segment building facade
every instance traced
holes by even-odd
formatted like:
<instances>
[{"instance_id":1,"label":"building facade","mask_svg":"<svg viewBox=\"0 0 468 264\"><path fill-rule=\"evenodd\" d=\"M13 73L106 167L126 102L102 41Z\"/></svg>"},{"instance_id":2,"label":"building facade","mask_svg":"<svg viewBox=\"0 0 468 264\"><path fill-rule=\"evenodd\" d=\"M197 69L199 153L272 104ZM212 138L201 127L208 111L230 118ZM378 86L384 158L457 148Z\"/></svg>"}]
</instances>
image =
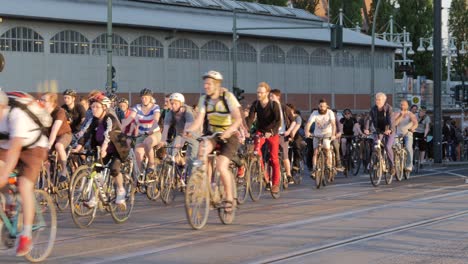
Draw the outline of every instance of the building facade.
<instances>
[{"instance_id":1,"label":"building facade","mask_svg":"<svg viewBox=\"0 0 468 264\"><path fill-rule=\"evenodd\" d=\"M191 6L165 2L122 1L114 0L113 64L117 71L116 80L119 94L136 101L139 89L149 88L158 94L158 101L164 93L181 92L185 94L189 103L194 103L203 90L201 74L212 69L220 71L225 77L224 86L231 89L233 80L232 23L232 9L209 7L207 3L213 2L225 6L238 4L238 2L226 0L191 0ZM0 50L6 58L6 66L0 77L0 85L6 90L25 90L30 92L61 91L73 88L83 94L93 89L104 89L106 81L106 1L33 0L17 0L26 6L7 4L11 1L0 0L2 7L0 30ZM317 105L318 99L324 97L336 108L368 109L370 101L370 37L345 29L343 50L333 50L329 48L329 30L325 25L323 29L286 29L239 31L237 51L237 85L246 91L246 103L254 99L257 82L266 81L273 87L282 90L286 101L296 104L299 109L309 110ZM281 15L269 6L248 4L237 9L237 27L297 27L323 24L320 19L301 10L283 8L284 13L290 12L296 15ZM375 64L376 90L393 94L394 44L377 40ZM271 12L267 14L254 11L254 7L263 7ZM205 3L205 6L195 6L195 3Z\"/></svg>"}]
</instances>

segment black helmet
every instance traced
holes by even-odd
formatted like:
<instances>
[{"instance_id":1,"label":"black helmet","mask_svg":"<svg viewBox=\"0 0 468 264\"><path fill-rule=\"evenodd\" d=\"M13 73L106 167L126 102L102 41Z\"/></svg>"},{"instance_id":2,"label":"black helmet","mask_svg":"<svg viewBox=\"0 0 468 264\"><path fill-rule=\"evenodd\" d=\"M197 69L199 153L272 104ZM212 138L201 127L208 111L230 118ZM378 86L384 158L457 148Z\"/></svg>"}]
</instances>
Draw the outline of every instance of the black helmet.
<instances>
[{"instance_id":1,"label":"black helmet","mask_svg":"<svg viewBox=\"0 0 468 264\"><path fill-rule=\"evenodd\" d=\"M345 114L348 113L352 114L351 110L348 108L343 110L343 115L347 115Z\"/></svg>"},{"instance_id":2,"label":"black helmet","mask_svg":"<svg viewBox=\"0 0 468 264\"><path fill-rule=\"evenodd\" d=\"M63 94L64 95L73 96L71 97L76 97L77 95L76 91L72 89L68 89L64 91Z\"/></svg>"},{"instance_id":3,"label":"black helmet","mask_svg":"<svg viewBox=\"0 0 468 264\"><path fill-rule=\"evenodd\" d=\"M146 88L145 88L141 90L140 93L140 97L145 96L152 96L152 91L150 89Z\"/></svg>"}]
</instances>

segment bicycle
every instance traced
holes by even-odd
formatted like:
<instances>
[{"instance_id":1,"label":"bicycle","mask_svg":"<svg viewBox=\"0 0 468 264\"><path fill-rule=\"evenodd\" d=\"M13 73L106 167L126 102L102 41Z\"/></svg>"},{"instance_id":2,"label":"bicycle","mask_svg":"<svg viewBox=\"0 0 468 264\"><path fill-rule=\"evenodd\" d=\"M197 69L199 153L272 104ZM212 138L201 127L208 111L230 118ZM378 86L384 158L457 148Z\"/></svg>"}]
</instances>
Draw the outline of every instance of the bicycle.
<instances>
[{"instance_id":1,"label":"bicycle","mask_svg":"<svg viewBox=\"0 0 468 264\"><path fill-rule=\"evenodd\" d=\"M126 193L125 204L116 205L115 202L117 192L113 177L110 177L110 173L109 164L105 164L98 158L99 162L95 162L90 165L88 170L81 170L74 180L70 190L70 196L71 212L74 223L81 228L85 228L91 225L95 218L98 207L103 207L109 211L115 223L122 223L128 220L133 209L134 203L135 188L132 170L133 169L132 162L133 157L129 153L129 156L122 166L123 185ZM93 200L97 202L94 206L90 206ZM97 153L100 153L98 148Z\"/></svg>"},{"instance_id":2,"label":"bicycle","mask_svg":"<svg viewBox=\"0 0 468 264\"><path fill-rule=\"evenodd\" d=\"M175 198L175 192L178 186L180 186L183 179L182 180L185 170L185 166L180 166L176 161L176 155L181 155L181 148L173 147L164 147L167 149L178 149L177 154L174 156L170 155L166 155L166 158L162 162L161 166L158 170L160 173L160 188L161 198L165 205L170 205Z\"/></svg>"},{"instance_id":3,"label":"bicycle","mask_svg":"<svg viewBox=\"0 0 468 264\"><path fill-rule=\"evenodd\" d=\"M245 179L248 183L248 192L250 197L254 202L259 200L262 194L263 190L264 175L265 175L263 166L262 165L262 159L258 152L255 149L255 137L259 137L256 134L253 139L246 139L245 143L246 149L246 158L247 160L246 165L246 169Z\"/></svg>"},{"instance_id":4,"label":"bicycle","mask_svg":"<svg viewBox=\"0 0 468 264\"><path fill-rule=\"evenodd\" d=\"M39 262L43 261L49 256L52 251L55 241L57 229L57 221L56 212L53 200L49 194L43 190L35 189L35 211L34 222L32 226L32 250L24 257L31 262ZM0 193L1 206L0 217L3 223L1 231L1 239L3 243L7 248L11 248L15 246L15 241L18 237L22 228L23 223L21 221L23 218L22 205L19 192L17 186L17 173L13 171L10 175L8 186L8 193L6 197L3 193Z\"/></svg>"},{"instance_id":5,"label":"bicycle","mask_svg":"<svg viewBox=\"0 0 468 264\"><path fill-rule=\"evenodd\" d=\"M395 174L397 181L401 181L404 177L405 179L409 179L409 174L410 173L405 170L406 166L406 162L408 158L408 154L406 149L405 146L405 142L404 140L405 136L396 136L395 139L394 145L392 146L394 155L394 160Z\"/></svg>"},{"instance_id":6,"label":"bicycle","mask_svg":"<svg viewBox=\"0 0 468 264\"><path fill-rule=\"evenodd\" d=\"M210 205L214 208L218 210L218 216L223 224L230 224L234 221L236 212L236 201L237 197L234 177L230 177L233 195L232 206L228 206L232 211L228 212L226 209L228 202L223 200L225 197L223 184L220 175L216 170L216 159L218 150L216 147L212 154L207 153L207 149L204 143L199 145L203 156L201 160L198 160L193 163L192 173L186 186L185 199L185 208L187 220L192 228L198 230L203 228L206 224L209 215ZM199 138L200 142L214 138L219 140L221 132L217 132L212 135Z\"/></svg>"},{"instance_id":7,"label":"bicycle","mask_svg":"<svg viewBox=\"0 0 468 264\"><path fill-rule=\"evenodd\" d=\"M421 140L425 140L420 138L415 137L414 139L413 160L413 173L418 174L419 172L419 170L422 166L420 159L420 155L419 142Z\"/></svg>"},{"instance_id":8,"label":"bicycle","mask_svg":"<svg viewBox=\"0 0 468 264\"><path fill-rule=\"evenodd\" d=\"M244 204L247 199L249 193L250 179L250 173L248 173L248 165L249 159L248 161L247 139L246 143L239 148L237 155L237 157L234 157L230 165L231 173L234 175L238 175L238 171L242 165L244 168L244 178L236 177L237 201L238 204Z\"/></svg>"},{"instance_id":9,"label":"bicycle","mask_svg":"<svg viewBox=\"0 0 468 264\"><path fill-rule=\"evenodd\" d=\"M377 138L374 144L374 150L372 152L369 164L369 169L370 179L373 186L376 187L380 184L382 177L385 176L385 180L387 184L391 184L393 178L392 174L388 172L388 165L390 164L385 148L385 144L381 141L382 134L377 134Z\"/></svg>"},{"instance_id":10,"label":"bicycle","mask_svg":"<svg viewBox=\"0 0 468 264\"><path fill-rule=\"evenodd\" d=\"M357 138L359 137L353 136L344 136L342 137L348 139L346 145L346 153L344 153L344 158L345 168L344 173L345 177L348 177L348 175L352 175L356 176L359 172L361 164L361 157L360 159L361 152Z\"/></svg>"},{"instance_id":11,"label":"bicycle","mask_svg":"<svg viewBox=\"0 0 468 264\"><path fill-rule=\"evenodd\" d=\"M323 139L327 139L331 140L331 137L324 137L310 136L310 138L318 138L318 147L313 151L317 151L317 156L315 168L315 180L317 190L322 186L326 187L325 186L333 181L336 174L336 172L334 168L335 164L334 165L335 161L333 147L330 143L330 148L331 149L327 150L331 152L331 167L326 166L326 160L328 159L326 151L323 147Z\"/></svg>"},{"instance_id":12,"label":"bicycle","mask_svg":"<svg viewBox=\"0 0 468 264\"><path fill-rule=\"evenodd\" d=\"M297 171L293 169L292 168L291 172L294 182L294 184L300 185L302 182L302 174L304 170L304 161L303 159L299 161L299 170ZM294 164L295 161L293 151L293 146L290 145L292 144L289 144L288 149L288 155L290 159L291 164Z\"/></svg>"}]
</instances>

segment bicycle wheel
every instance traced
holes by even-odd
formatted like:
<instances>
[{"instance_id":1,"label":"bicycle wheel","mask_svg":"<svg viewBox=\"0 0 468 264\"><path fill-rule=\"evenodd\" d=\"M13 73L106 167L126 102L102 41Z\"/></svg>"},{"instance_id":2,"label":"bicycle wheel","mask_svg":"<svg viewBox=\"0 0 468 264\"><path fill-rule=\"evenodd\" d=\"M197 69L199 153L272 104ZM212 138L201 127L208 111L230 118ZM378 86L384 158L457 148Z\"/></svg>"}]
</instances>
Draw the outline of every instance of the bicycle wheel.
<instances>
[{"instance_id":1,"label":"bicycle wheel","mask_svg":"<svg viewBox=\"0 0 468 264\"><path fill-rule=\"evenodd\" d=\"M319 189L322 185L324 182L324 177L325 161L325 157L322 151L320 151L317 156L317 161L316 159L317 164L316 165L315 178L316 188Z\"/></svg>"},{"instance_id":2,"label":"bicycle wheel","mask_svg":"<svg viewBox=\"0 0 468 264\"><path fill-rule=\"evenodd\" d=\"M385 165L387 166L385 174L385 181L387 185L391 184L393 180L393 176L394 177L391 172L391 167L389 166L390 164L388 157L386 153L384 153L385 155ZM395 166L395 164L392 165Z\"/></svg>"},{"instance_id":3,"label":"bicycle wheel","mask_svg":"<svg viewBox=\"0 0 468 264\"><path fill-rule=\"evenodd\" d=\"M235 183L233 177L231 177L231 183L234 200L233 198L232 203L231 211L226 213L225 207L222 207L222 206L218 208L218 215L222 223L226 225L232 224L235 218L237 207L236 199L237 197ZM223 201L224 199L226 197L223 197ZM220 186L220 188L224 188L222 187Z\"/></svg>"},{"instance_id":4,"label":"bicycle wheel","mask_svg":"<svg viewBox=\"0 0 468 264\"><path fill-rule=\"evenodd\" d=\"M114 222L119 224L127 221L131 214L134 206L135 196L135 190L136 192L135 184L131 176L127 174L123 174L123 186L125 190L126 194L125 199L125 203L117 205L115 203L117 192L117 190L112 191L113 196L111 196L110 208L111 208L110 212ZM117 189L117 185L115 183L111 185L116 189Z\"/></svg>"},{"instance_id":5,"label":"bicycle wheel","mask_svg":"<svg viewBox=\"0 0 468 264\"><path fill-rule=\"evenodd\" d=\"M167 205L171 204L174 201L175 197L175 173L172 166L170 164L164 163L162 166L160 177L161 181L160 182L160 186L161 200Z\"/></svg>"},{"instance_id":6,"label":"bicycle wheel","mask_svg":"<svg viewBox=\"0 0 468 264\"><path fill-rule=\"evenodd\" d=\"M74 222L78 227L83 228L89 227L93 221L95 217L97 209L97 202L99 199L95 190L94 184L92 179L88 177L90 173L88 170L81 170L74 180L70 190L70 194L71 214ZM90 207L89 202L91 201L95 201L93 207Z\"/></svg>"},{"instance_id":7,"label":"bicycle wheel","mask_svg":"<svg viewBox=\"0 0 468 264\"><path fill-rule=\"evenodd\" d=\"M404 165L402 161L402 152L399 150L394 150L394 163L396 180L400 182L402 178L404 173Z\"/></svg>"},{"instance_id":8,"label":"bicycle wheel","mask_svg":"<svg viewBox=\"0 0 468 264\"><path fill-rule=\"evenodd\" d=\"M65 181L61 183L57 184L55 191L54 199L57 206L60 212L61 211L62 212L68 208L69 204L69 189L70 177L66 175L66 181ZM61 171L61 167L59 164L57 171Z\"/></svg>"},{"instance_id":9,"label":"bicycle wheel","mask_svg":"<svg viewBox=\"0 0 468 264\"><path fill-rule=\"evenodd\" d=\"M236 185L237 197L237 203L240 204L244 204L247 199L249 191L249 174L245 172L244 177L242 181L237 180L236 182L235 180ZM239 179L240 178L236 177L238 169L236 166L232 166L231 171L232 175L237 179ZM246 169L246 167L244 167L244 172Z\"/></svg>"},{"instance_id":10,"label":"bicycle wheel","mask_svg":"<svg viewBox=\"0 0 468 264\"><path fill-rule=\"evenodd\" d=\"M369 162L369 170L370 178L372 185L376 187L377 186L380 184L383 174L381 165L380 164L380 158L378 154L377 154L376 151L372 152Z\"/></svg>"},{"instance_id":11,"label":"bicycle wheel","mask_svg":"<svg viewBox=\"0 0 468 264\"><path fill-rule=\"evenodd\" d=\"M413 172L417 174L419 173L420 163L420 155L419 148L415 148L413 154ZM409 179L407 178L405 177L405 179Z\"/></svg>"},{"instance_id":12,"label":"bicycle wheel","mask_svg":"<svg viewBox=\"0 0 468 264\"><path fill-rule=\"evenodd\" d=\"M264 172L259 161L257 159L253 159L248 165L248 169L246 172L246 176L248 173L248 179L250 180L249 187L249 194L251 198L254 202L259 200L262 194L263 190L263 186Z\"/></svg>"},{"instance_id":13,"label":"bicycle wheel","mask_svg":"<svg viewBox=\"0 0 468 264\"><path fill-rule=\"evenodd\" d=\"M51 197L43 190L35 190L36 206L36 211L32 228L32 242L33 246L30 252L24 257L31 262L40 262L45 260L50 254L53 248L56 236L57 228L57 219L55 207Z\"/></svg>"},{"instance_id":14,"label":"bicycle wheel","mask_svg":"<svg viewBox=\"0 0 468 264\"><path fill-rule=\"evenodd\" d=\"M351 171L354 176L357 176L359 172L361 166L360 149L357 145L356 147L354 147L351 153Z\"/></svg>"},{"instance_id":15,"label":"bicycle wheel","mask_svg":"<svg viewBox=\"0 0 468 264\"><path fill-rule=\"evenodd\" d=\"M146 178L146 182L145 180L146 188L146 194L147 198L153 201L155 201L159 198L161 193L159 188L160 186L160 181L159 183L160 176L159 172L161 172L161 169L159 165L158 167L154 173L154 174L149 180L147 174Z\"/></svg>"},{"instance_id":16,"label":"bicycle wheel","mask_svg":"<svg viewBox=\"0 0 468 264\"><path fill-rule=\"evenodd\" d=\"M206 224L208 217L209 213L209 209L210 197L209 190L210 186L206 176L201 170L194 168L193 167L192 174L186 186L185 197L185 209L186 215L188 222L192 228L198 230L203 228Z\"/></svg>"}]
</instances>

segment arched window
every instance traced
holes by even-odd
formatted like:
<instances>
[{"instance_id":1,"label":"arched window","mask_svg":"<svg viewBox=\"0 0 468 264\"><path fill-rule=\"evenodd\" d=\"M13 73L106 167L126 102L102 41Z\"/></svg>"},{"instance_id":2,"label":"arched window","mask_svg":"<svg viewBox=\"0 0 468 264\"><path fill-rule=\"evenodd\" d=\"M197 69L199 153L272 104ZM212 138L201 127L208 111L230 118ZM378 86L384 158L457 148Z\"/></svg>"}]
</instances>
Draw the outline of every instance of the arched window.
<instances>
[{"instance_id":1,"label":"arched window","mask_svg":"<svg viewBox=\"0 0 468 264\"><path fill-rule=\"evenodd\" d=\"M205 60L229 61L229 50L226 45L225 45L219 41L214 40L207 42L201 49L201 57L204 61Z\"/></svg>"},{"instance_id":2,"label":"arched window","mask_svg":"<svg viewBox=\"0 0 468 264\"><path fill-rule=\"evenodd\" d=\"M283 50L279 47L275 45L271 45L266 47L261 51L261 62L264 63L285 63L285 54Z\"/></svg>"},{"instance_id":3,"label":"arched window","mask_svg":"<svg viewBox=\"0 0 468 264\"><path fill-rule=\"evenodd\" d=\"M4 51L23 52L44 52L44 41L42 37L35 31L29 28L23 27L17 27L10 29L0 36L0 50Z\"/></svg>"},{"instance_id":4,"label":"arched window","mask_svg":"<svg viewBox=\"0 0 468 264\"><path fill-rule=\"evenodd\" d=\"M336 53L335 60L335 66L342 67L353 67L354 65L354 58L352 54L349 52L344 51Z\"/></svg>"},{"instance_id":5,"label":"arched window","mask_svg":"<svg viewBox=\"0 0 468 264\"><path fill-rule=\"evenodd\" d=\"M66 30L58 33L50 40L50 53L73 54L89 54L89 40L84 36L80 33L75 31L70 30Z\"/></svg>"},{"instance_id":6,"label":"arched window","mask_svg":"<svg viewBox=\"0 0 468 264\"><path fill-rule=\"evenodd\" d=\"M286 60L288 64L309 64L309 56L307 52L304 48L300 47L292 47L287 53L287 55Z\"/></svg>"},{"instance_id":7,"label":"arched window","mask_svg":"<svg viewBox=\"0 0 468 264\"><path fill-rule=\"evenodd\" d=\"M322 48L320 48L313 51L310 56L310 64L315 65L327 66L331 66L331 54L326 50Z\"/></svg>"},{"instance_id":8,"label":"arched window","mask_svg":"<svg viewBox=\"0 0 468 264\"><path fill-rule=\"evenodd\" d=\"M113 54L117 56L128 56L128 43L119 35L114 33L113 36L112 44ZM106 55L107 53L107 34L103 33L94 40L93 43L92 51L93 55Z\"/></svg>"},{"instance_id":9,"label":"arched window","mask_svg":"<svg viewBox=\"0 0 468 264\"><path fill-rule=\"evenodd\" d=\"M257 61L257 52L254 47L247 43L241 42L237 44L237 61L242 62L251 62L256 63Z\"/></svg>"},{"instance_id":10,"label":"arched window","mask_svg":"<svg viewBox=\"0 0 468 264\"><path fill-rule=\"evenodd\" d=\"M173 41L169 46L169 58L184 59L199 59L199 49L197 45L192 41L188 39L180 39Z\"/></svg>"},{"instance_id":11,"label":"arched window","mask_svg":"<svg viewBox=\"0 0 468 264\"><path fill-rule=\"evenodd\" d=\"M153 37L149 36L141 36L134 40L130 45L130 56L141 57L145 57L162 58L164 55L164 49L162 43Z\"/></svg>"}]
</instances>

